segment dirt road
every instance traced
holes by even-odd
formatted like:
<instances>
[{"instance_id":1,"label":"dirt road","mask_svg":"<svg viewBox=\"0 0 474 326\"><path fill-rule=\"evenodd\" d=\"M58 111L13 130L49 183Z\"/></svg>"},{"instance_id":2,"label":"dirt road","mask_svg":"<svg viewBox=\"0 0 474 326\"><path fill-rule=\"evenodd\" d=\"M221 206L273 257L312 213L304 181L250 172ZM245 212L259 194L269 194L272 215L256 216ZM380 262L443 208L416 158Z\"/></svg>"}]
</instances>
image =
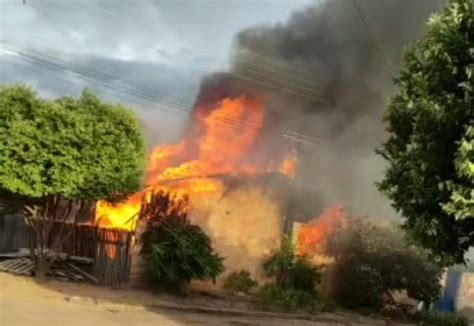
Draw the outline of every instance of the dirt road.
<instances>
[{"instance_id":1,"label":"dirt road","mask_svg":"<svg viewBox=\"0 0 474 326\"><path fill-rule=\"evenodd\" d=\"M151 325L169 326L174 325L231 325L252 326L256 325L269 326L281 325L286 326L298 325L305 326L342 325L384 325L381 321L355 321L340 323L333 323L260 317L248 316L230 316L219 314L210 314L159 308L155 297L139 291L113 291L103 288L56 282L50 282L46 284L37 284L33 279L24 277L17 277L0 272L0 325L33 325L37 326L48 325L98 325L102 326L123 325L129 326L136 325L144 326ZM141 304L132 305L128 303L137 301ZM90 297L84 297L86 293ZM151 304L154 299L155 305Z\"/></svg>"},{"instance_id":2,"label":"dirt road","mask_svg":"<svg viewBox=\"0 0 474 326\"><path fill-rule=\"evenodd\" d=\"M192 313L161 311L131 310L120 311L88 307L78 304L66 304L54 303L33 298L27 301L14 299L7 299L2 296L0 303L0 324L5 326L10 325L49 325L98 325L102 326L123 325L129 326L136 325L142 326L149 325L171 326L180 325L272 325L324 325L322 324L306 322L302 324L301 321L280 321L251 318L238 318L234 317L230 318L226 317Z\"/></svg>"}]
</instances>

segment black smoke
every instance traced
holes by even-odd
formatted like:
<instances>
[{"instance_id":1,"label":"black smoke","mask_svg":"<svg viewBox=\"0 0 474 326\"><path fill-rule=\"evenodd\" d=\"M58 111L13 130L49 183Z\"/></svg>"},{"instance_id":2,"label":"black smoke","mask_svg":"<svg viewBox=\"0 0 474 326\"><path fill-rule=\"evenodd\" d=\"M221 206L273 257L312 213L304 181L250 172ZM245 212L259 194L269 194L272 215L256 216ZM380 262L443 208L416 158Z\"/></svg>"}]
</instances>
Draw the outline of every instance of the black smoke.
<instances>
[{"instance_id":1,"label":"black smoke","mask_svg":"<svg viewBox=\"0 0 474 326\"><path fill-rule=\"evenodd\" d=\"M402 65L403 50L421 36L429 16L444 7L446 0L328 0L316 3L305 10L294 13L287 23L275 26L256 27L244 30L236 38L232 69L230 74L211 76L203 84L208 91L211 81L216 85L224 85L219 94L234 95L247 92L262 92L266 94L267 104L280 135L288 131L304 135L304 139L296 137L300 153L300 170L297 181L303 190L317 193L321 201L320 210L325 206L336 203L346 204L358 215L368 214L373 217L385 217L393 214L386 201L378 194L374 183L380 178L385 163L375 155L374 148L382 142L384 136L383 113L390 95L395 91L392 81ZM282 139L273 132L267 143L282 143Z\"/></svg>"}]
</instances>

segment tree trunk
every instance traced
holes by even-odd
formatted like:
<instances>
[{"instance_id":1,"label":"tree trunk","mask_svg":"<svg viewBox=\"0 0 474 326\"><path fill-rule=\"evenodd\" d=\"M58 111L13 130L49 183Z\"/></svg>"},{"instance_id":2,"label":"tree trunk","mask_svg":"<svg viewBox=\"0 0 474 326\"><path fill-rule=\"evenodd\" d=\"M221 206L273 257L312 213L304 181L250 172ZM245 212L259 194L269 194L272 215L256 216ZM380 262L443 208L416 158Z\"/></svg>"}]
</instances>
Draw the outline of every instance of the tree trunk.
<instances>
[{"instance_id":1,"label":"tree trunk","mask_svg":"<svg viewBox=\"0 0 474 326\"><path fill-rule=\"evenodd\" d=\"M45 256L41 255L39 255L36 260L35 271L35 277L40 281L45 281L48 273L50 269L50 264Z\"/></svg>"}]
</instances>

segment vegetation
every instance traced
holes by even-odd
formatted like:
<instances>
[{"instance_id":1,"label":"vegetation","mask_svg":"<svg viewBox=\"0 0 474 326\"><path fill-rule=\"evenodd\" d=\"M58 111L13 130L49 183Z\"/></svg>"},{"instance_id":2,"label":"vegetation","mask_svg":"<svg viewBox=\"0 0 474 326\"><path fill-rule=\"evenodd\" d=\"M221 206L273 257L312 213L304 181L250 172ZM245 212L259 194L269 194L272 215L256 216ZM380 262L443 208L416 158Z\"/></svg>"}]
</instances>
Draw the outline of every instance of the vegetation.
<instances>
[{"instance_id":1,"label":"vegetation","mask_svg":"<svg viewBox=\"0 0 474 326\"><path fill-rule=\"evenodd\" d=\"M265 272L268 277L275 277L277 286L282 288L306 291L316 296L317 286L320 281L321 276L319 270L313 265L309 261L306 257L298 256L295 253L295 249L293 244L289 238L284 238L281 247L280 251L276 253L265 262L263 267Z\"/></svg>"},{"instance_id":2,"label":"vegetation","mask_svg":"<svg viewBox=\"0 0 474 326\"><path fill-rule=\"evenodd\" d=\"M405 65L395 82L399 89L398 94L393 97L386 112L385 119L388 124L389 138L378 152L389 162L389 167L379 187L405 219L404 227L411 237L430 250L438 259L448 263L461 262L467 249L474 244L474 39L474 2L470 0L453 0L442 13L431 18L428 24L426 36L405 53Z\"/></svg>"},{"instance_id":3,"label":"vegetation","mask_svg":"<svg viewBox=\"0 0 474 326\"><path fill-rule=\"evenodd\" d=\"M421 325L432 326L468 326L469 322L467 317L461 314L455 313L447 313L431 312L422 313L418 318L421 322Z\"/></svg>"},{"instance_id":4,"label":"vegetation","mask_svg":"<svg viewBox=\"0 0 474 326\"><path fill-rule=\"evenodd\" d=\"M239 292L248 294L249 293L258 286L257 282L251 278L250 272L243 270L230 273L225 279L223 287L226 291L233 293L237 293Z\"/></svg>"},{"instance_id":5,"label":"vegetation","mask_svg":"<svg viewBox=\"0 0 474 326\"><path fill-rule=\"evenodd\" d=\"M328 241L328 253L335 258L335 270L336 280L335 297L340 304L350 308L368 308L378 310L389 304L396 304L391 294L395 291L406 291L409 297L429 303L434 301L438 296L440 291L440 283L441 269L429 261L425 252L417 247L407 245L397 228L381 227L376 226L361 220L354 220L337 230Z\"/></svg>"},{"instance_id":6,"label":"vegetation","mask_svg":"<svg viewBox=\"0 0 474 326\"><path fill-rule=\"evenodd\" d=\"M85 90L79 99L64 97L54 101L40 99L34 91L24 86L18 85L0 88L0 132L2 136L0 144L0 185L3 190L16 194L32 198L44 198L50 196L60 196L66 199L85 199L94 200L103 199L117 201L140 189L142 173L146 163L146 148L139 121L131 111L119 105L104 103L89 90Z\"/></svg>"},{"instance_id":7,"label":"vegetation","mask_svg":"<svg viewBox=\"0 0 474 326\"><path fill-rule=\"evenodd\" d=\"M167 193L161 192L155 195L155 201L161 203L152 215L148 217L147 228L142 237L142 254L147 261L148 271L151 278L161 284L181 287L193 280L215 280L224 270L222 258L214 252L209 238L199 226L190 224L186 217L187 199L178 199Z\"/></svg>"},{"instance_id":8,"label":"vegetation","mask_svg":"<svg viewBox=\"0 0 474 326\"><path fill-rule=\"evenodd\" d=\"M272 284L267 284L259 289L256 296L256 304L257 308L268 311L287 312L313 312L315 305L315 299L311 292L287 288L282 288Z\"/></svg>"},{"instance_id":9,"label":"vegetation","mask_svg":"<svg viewBox=\"0 0 474 326\"><path fill-rule=\"evenodd\" d=\"M293 311L312 311L316 308L317 287L320 282L320 273L318 269L310 263L306 257L296 256L293 244L289 238L284 238L279 252L276 253L265 262L263 267L267 276L275 278L275 284L269 284L262 287L257 294L257 306L263 309L270 310L279 310L288 312Z\"/></svg>"},{"instance_id":10,"label":"vegetation","mask_svg":"<svg viewBox=\"0 0 474 326\"><path fill-rule=\"evenodd\" d=\"M42 278L69 235L62 227L54 236L51 232L54 222L71 222L71 211L76 209L73 220L77 217L90 217L90 204L101 199L117 201L140 189L142 172L146 162L146 148L139 121L130 111L122 106L103 102L90 91L85 90L79 99L64 97L53 101L42 99L31 89L22 85L0 87L0 180L0 195L19 200L26 207L25 215L28 223L35 235L37 248L32 248L37 269L37 275Z\"/></svg>"}]
</instances>

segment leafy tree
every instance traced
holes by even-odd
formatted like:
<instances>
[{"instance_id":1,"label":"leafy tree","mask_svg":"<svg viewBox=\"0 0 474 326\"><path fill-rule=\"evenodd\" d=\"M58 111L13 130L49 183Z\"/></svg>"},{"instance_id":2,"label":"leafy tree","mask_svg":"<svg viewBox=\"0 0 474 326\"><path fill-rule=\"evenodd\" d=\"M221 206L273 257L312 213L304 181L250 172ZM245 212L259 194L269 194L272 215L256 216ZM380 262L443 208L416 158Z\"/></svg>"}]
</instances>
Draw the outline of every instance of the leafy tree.
<instances>
[{"instance_id":1,"label":"leafy tree","mask_svg":"<svg viewBox=\"0 0 474 326\"><path fill-rule=\"evenodd\" d=\"M385 117L388 126L389 138L378 152L389 161L389 166L378 188L389 197L394 207L405 219L404 227L413 239L432 251L433 255L447 263L463 261L465 253L469 247L474 245L474 44L474 0L453 0L443 12L432 17L428 23L426 36L405 53L405 65L395 82L400 91L392 98Z\"/></svg>"},{"instance_id":2,"label":"leafy tree","mask_svg":"<svg viewBox=\"0 0 474 326\"><path fill-rule=\"evenodd\" d=\"M0 88L0 193L22 199L27 208L26 219L35 232L37 247L33 252L38 254L36 259L38 274L43 275L66 239L68 234L60 231L54 239L50 239L52 228L56 221L65 222L71 219L72 212L76 209L75 217L91 215L88 210L93 202L103 199L117 201L140 189L141 177L146 161L145 153L146 148L139 121L131 112L122 106L103 102L89 90L85 90L79 99L64 97L54 101L41 99L31 88L21 85Z\"/></svg>"},{"instance_id":3,"label":"leafy tree","mask_svg":"<svg viewBox=\"0 0 474 326\"><path fill-rule=\"evenodd\" d=\"M405 290L411 298L428 302L433 302L439 294L440 288L439 280L441 273L441 268L428 260L426 252L416 247L408 245L400 232L396 228L375 226L362 220L351 220L346 225L338 227L329 239L327 246L328 254L335 258L335 274L336 280L335 284L334 295L341 304L353 308L372 308L379 309L387 303L394 303L391 296L391 292Z\"/></svg>"},{"instance_id":4,"label":"leafy tree","mask_svg":"<svg viewBox=\"0 0 474 326\"><path fill-rule=\"evenodd\" d=\"M142 245L141 253L146 261L150 277L163 285L178 286L179 289L193 280L214 280L224 271L223 258L214 252L210 239L199 226L190 224L187 218L187 198L176 198L169 193L159 192L151 196L150 203L145 204L143 216L147 214L147 228L141 237Z\"/></svg>"}]
</instances>

